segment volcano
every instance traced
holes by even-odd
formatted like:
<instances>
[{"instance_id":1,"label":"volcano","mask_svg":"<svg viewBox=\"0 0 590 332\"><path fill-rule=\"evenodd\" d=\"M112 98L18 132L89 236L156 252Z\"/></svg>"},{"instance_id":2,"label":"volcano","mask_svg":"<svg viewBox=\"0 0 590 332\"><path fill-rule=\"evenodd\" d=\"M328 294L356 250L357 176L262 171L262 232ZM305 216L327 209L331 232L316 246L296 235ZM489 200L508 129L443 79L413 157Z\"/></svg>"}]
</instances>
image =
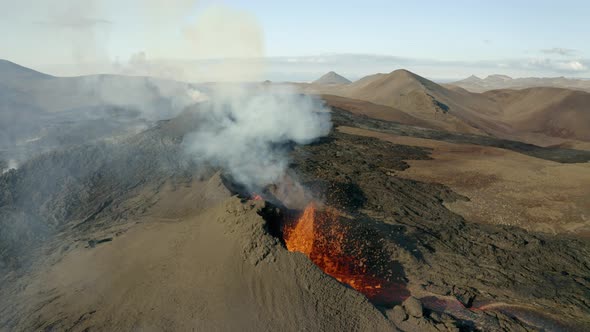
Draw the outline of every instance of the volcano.
<instances>
[{"instance_id":1,"label":"volcano","mask_svg":"<svg viewBox=\"0 0 590 332\"><path fill-rule=\"evenodd\" d=\"M60 148L44 150L0 175L0 330L16 331L169 330L236 331L483 331L528 330L585 331L590 324L589 289L590 246L583 216L588 214L590 152L560 146L539 146L482 133L480 129L457 132L445 129L445 123L436 124L407 105L404 109L330 94L323 99L328 110L313 111L311 120L330 115L333 126L323 136L296 142L280 140L291 120L271 128L274 140L264 146L263 154L242 144L238 152L255 161L273 151L285 160L283 172L262 186L239 184L231 169L242 170L242 164L204 162L187 156L187 142L204 143L195 132L224 128L240 120L224 106L211 113L211 102L202 102L185 108L181 113L107 140L80 139ZM439 86L406 72L371 78L408 95L418 88L424 109L442 117L461 110ZM508 104L532 92L522 91L506 94L488 93L489 97ZM270 172L266 167L248 167L249 175ZM252 124L242 137L251 138L258 129ZM222 126L210 126L210 120L221 119ZM222 153L236 148L222 143ZM260 116L254 123L260 125L269 118ZM564 95L566 104L578 101ZM391 81L404 78L404 85ZM27 79L39 79L25 72Z\"/></svg>"}]
</instances>

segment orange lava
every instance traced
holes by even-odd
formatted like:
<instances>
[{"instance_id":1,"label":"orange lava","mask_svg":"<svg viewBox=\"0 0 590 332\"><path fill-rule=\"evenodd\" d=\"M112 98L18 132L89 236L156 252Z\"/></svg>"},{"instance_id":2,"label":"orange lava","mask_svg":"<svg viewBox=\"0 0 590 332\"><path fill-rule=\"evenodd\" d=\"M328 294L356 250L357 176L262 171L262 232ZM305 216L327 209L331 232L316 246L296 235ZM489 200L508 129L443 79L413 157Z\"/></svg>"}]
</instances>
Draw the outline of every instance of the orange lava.
<instances>
[{"instance_id":1,"label":"orange lava","mask_svg":"<svg viewBox=\"0 0 590 332\"><path fill-rule=\"evenodd\" d=\"M373 276L367 275L366 259L347 255L345 251L345 237L347 233L347 228L338 222L338 212L334 210L318 211L312 202L306 208L300 218L293 224L285 225L283 232L286 245L289 251L300 252L304 254L327 274L341 282L364 294L370 299L378 296L383 286L381 280Z\"/></svg>"}]
</instances>

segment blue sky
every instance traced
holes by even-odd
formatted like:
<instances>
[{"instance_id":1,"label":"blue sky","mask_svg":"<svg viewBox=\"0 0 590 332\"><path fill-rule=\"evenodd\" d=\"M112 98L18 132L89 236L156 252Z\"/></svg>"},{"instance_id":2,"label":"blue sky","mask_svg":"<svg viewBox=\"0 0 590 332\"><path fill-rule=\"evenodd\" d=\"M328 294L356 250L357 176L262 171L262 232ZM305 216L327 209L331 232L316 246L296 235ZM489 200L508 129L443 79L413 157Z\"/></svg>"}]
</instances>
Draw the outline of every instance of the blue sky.
<instances>
[{"instance_id":1,"label":"blue sky","mask_svg":"<svg viewBox=\"0 0 590 332\"><path fill-rule=\"evenodd\" d=\"M322 72L335 69L355 78L378 71L389 71L403 67L432 78L457 78L474 74L481 76L497 73L519 76L557 76L590 77L590 21L587 17L590 10L590 1L381 1L375 0L353 1L173 0L82 1L66 0L0 0L0 30L0 57L57 74L82 74L114 70L112 65L125 66L138 59L154 68L156 63L180 61L184 62L213 57L268 57L271 71L268 78L307 80ZM224 9L210 15L212 6Z\"/></svg>"},{"instance_id":2,"label":"blue sky","mask_svg":"<svg viewBox=\"0 0 590 332\"><path fill-rule=\"evenodd\" d=\"M455 60L490 59L520 56L555 47L577 49L586 55L590 49L590 43L584 41L590 33L590 2L585 1L373 1L258 1L233 0L228 2L238 7L252 11L259 19L267 35L269 55L309 55L329 52L336 53L364 53Z\"/></svg>"}]
</instances>

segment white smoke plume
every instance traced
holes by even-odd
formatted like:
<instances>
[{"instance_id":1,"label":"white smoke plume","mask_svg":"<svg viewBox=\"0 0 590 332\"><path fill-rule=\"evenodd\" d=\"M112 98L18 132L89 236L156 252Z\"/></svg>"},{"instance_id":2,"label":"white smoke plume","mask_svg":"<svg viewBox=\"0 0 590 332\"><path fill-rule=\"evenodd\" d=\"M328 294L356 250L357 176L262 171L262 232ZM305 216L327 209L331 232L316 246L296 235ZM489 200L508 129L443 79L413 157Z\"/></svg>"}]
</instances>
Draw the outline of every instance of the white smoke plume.
<instances>
[{"instance_id":1,"label":"white smoke plume","mask_svg":"<svg viewBox=\"0 0 590 332\"><path fill-rule=\"evenodd\" d=\"M255 83L234 83L248 81L262 81L264 69L264 45L263 31L253 16L245 12L222 6L213 6L203 11L195 23L185 32L194 47L197 57L222 59L209 66L207 77L212 77L218 82L235 82L214 85L210 94L210 101L202 107L204 122L197 131L187 136L184 142L186 149L196 160L208 162L220 167L231 174L233 180L245 186L251 191L276 182L283 176L288 166L286 147L289 143L306 144L328 133L331 127L330 116L319 99L300 94L293 86ZM250 58L250 66L238 65L232 60L237 58Z\"/></svg>"},{"instance_id":2,"label":"white smoke plume","mask_svg":"<svg viewBox=\"0 0 590 332\"><path fill-rule=\"evenodd\" d=\"M205 124L197 131L185 137L186 150L198 161L205 161L220 167L231 174L234 180L252 190L258 189L266 185L277 182L284 174L288 166L288 159L285 146L290 143L306 144L329 133L331 126L329 113L320 101L309 96L299 94L292 88L285 86L255 86L236 85L222 87L215 90L210 102L205 108Z\"/></svg>"},{"instance_id":3,"label":"white smoke plume","mask_svg":"<svg viewBox=\"0 0 590 332\"><path fill-rule=\"evenodd\" d=\"M264 81L265 71L265 46L264 31L254 15L246 11L218 4L199 7L193 20L187 20L189 13L197 7L197 0L148 0L136 14L143 18L145 34L142 49L132 55L127 63L118 63L115 67L117 73L139 77L124 77L107 75L82 77L56 81L53 85L64 84L63 91L75 91L67 96L68 103L56 103L55 110L76 109L87 106L111 105L140 112L140 120L151 122L175 117L187 107L206 100L208 113L203 115L208 124L185 138L186 151L197 160L206 161L224 168L239 182L250 187L262 186L275 181L283 174L288 164L284 151L284 143L306 144L329 132L331 125L329 116L319 100L299 94L293 87L254 83ZM82 30L93 37L102 29L115 29L119 26L118 15L113 14L116 9L95 0L88 7L71 0L62 0L46 21L65 30ZM167 42L174 40L174 50L183 50L179 56L202 61L192 70L190 77L199 77L198 81L223 82L229 83L208 85L206 89L182 82L188 73L149 56L171 45ZM71 38L74 53L83 55L74 58L82 63L93 62L92 56L109 57L107 44L102 38ZM79 39L86 41L92 45L78 44ZM235 59L248 59L248 65ZM85 29L74 29L83 23ZM76 51L81 48L91 54ZM181 36L174 36L175 30ZM131 126L134 132L137 126Z\"/></svg>"},{"instance_id":4,"label":"white smoke plume","mask_svg":"<svg viewBox=\"0 0 590 332\"><path fill-rule=\"evenodd\" d=\"M5 168L1 170L0 174L3 174L11 170L12 169L17 169L19 165L18 166L18 161L14 159L9 159L7 163Z\"/></svg>"}]
</instances>

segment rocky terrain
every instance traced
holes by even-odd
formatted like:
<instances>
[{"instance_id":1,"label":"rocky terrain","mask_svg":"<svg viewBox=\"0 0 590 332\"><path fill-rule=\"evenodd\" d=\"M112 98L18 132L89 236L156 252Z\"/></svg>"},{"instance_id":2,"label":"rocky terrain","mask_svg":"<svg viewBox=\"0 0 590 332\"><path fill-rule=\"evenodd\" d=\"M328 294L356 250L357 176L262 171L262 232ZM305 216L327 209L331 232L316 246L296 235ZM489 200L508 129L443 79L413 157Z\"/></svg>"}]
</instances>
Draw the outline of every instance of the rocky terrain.
<instances>
[{"instance_id":1,"label":"rocky terrain","mask_svg":"<svg viewBox=\"0 0 590 332\"><path fill-rule=\"evenodd\" d=\"M216 169L194 164L181 156L179 148L183 135L194 128L190 112L116 144L90 144L39 156L2 176L2 249L1 328L6 330L181 329L192 327L217 330L319 329L432 331L463 330L583 330L589 323L589 243L572 235L550 236L513 227L472 223L450 210L442 203L467 199L443 185L416 181L398 175L408 168L407 160L430 160L430 149L390 143L377 139L336 131L309 146L294 146L290 174L316 197L342 212L341 222L349 225L351 241L360 254L368 247L385 260L377 264L396 264L394 279L403 282L395 300L372 304L362 295L324 274L302 254L286 251L281 233L273 231L293 211L284 207L280 200L269 196L269 202L232 197L235 190ZM334 126L366 127L368 119L342 109L333 108ZM569 149L546 154L571 159ZM37 186L36 196L24 196L30 186Z\"/></svg>"},{"instance_id":2,"label":"rocky terrain","mask_svg":"<svg viewBox=\"0 0 590 332\"><path fill-rule=\"evenodd\" d=\"M333 125L328 134L305 144L275 143L289 158L284 176L256 191L238 182L227 168L186 155L187 140L215 125L210 102L194 103L165 120L147 119L144 128L103 133L84 140L73 134L67 144L51 145L13 167L5 157L0 183L0 330L84 331L103 330L260 330L445 331L586 331L590 325L590 252L587 198L590 178L586 177L590 152L565 146L541 146L497 136L478 130L448 131L449 121L429 117L426 103L422 113L343 96L323 95ZM414 79L402 88L428 87L430 83L403 71L394 75ZM393 84L390 77L382 78L384 83ZM446 114L439 104L437 114Z\"/></svg>"}]
</instances>

